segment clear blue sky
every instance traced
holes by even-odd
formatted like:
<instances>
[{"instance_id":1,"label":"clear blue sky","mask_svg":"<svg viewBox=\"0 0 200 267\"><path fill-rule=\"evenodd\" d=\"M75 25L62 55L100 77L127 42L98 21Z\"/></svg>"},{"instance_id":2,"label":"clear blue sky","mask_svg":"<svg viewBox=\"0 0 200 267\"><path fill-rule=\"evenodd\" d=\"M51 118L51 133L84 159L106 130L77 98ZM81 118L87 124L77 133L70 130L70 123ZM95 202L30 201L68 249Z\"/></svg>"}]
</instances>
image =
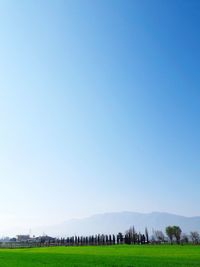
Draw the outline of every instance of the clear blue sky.
<instances>
[{"instance_id":1,"label":"clear blue sky","mask_svg":"<svg viewBox=\"0 0 200 267\"><path fill-rule=\"evenodd\" d=\"M30 227L41 224L52 224L73 217L81 217L101 212L129 210L145 212L164 211L187 215L199 215L200 159L200 122L200 2L188 0L139 1L88 1L13 1L0 1L0 180L0 215L1 227L16 225Z\"/></svg>"}]
</instances>

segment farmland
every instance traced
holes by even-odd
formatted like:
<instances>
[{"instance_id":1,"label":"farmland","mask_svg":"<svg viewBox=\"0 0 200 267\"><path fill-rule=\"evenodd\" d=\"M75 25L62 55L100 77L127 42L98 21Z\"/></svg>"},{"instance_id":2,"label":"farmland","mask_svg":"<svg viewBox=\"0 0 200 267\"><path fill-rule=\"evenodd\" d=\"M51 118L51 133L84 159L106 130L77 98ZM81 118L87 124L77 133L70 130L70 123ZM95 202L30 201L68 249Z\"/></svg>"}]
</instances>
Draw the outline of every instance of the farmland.
<instances>
[{"instance_id":1,"label":"farmland","mask_svg":"<svg viewBox=\"0 0 200 267\"><path fill-rule=\"evenodd\" d=\"M39 248L17 249L0 249L0 266L7 267L36 267L36 266L40 267L49 266L53 267L74 266L103 266L149 267L176 267L174 266L183 267L190 267L200 266L200 246L184 245L185 246L169 245L148 245L144 246L138 245L133 246L123 245L115 246L104 246L66 247L49 247Z\"/></svg>"}]
</instances>

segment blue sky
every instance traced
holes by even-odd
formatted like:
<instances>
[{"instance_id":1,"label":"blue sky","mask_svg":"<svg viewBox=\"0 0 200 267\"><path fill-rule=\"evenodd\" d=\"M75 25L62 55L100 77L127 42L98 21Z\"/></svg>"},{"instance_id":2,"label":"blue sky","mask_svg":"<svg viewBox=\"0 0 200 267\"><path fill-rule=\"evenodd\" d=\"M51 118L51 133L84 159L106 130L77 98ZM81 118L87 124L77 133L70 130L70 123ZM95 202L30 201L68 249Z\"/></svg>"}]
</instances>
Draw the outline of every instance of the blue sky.
<instances>
[{"instance_id":1,"label":"blue sky","mask_svg":"<svg viewBox=\"0 0 200 267\"><path fill-rule=\"evenodd\" d=\"M200 162L200 126L199 122L200 112L200 74L200 5L199 1L127 1L10 1L0 1L0 123L0 177L1 181L0 208L1 228L15 226L31 227L42 224L52 224L73 217L81 217L101 212L129 210L145 212L164 211L187 215L200 215L197 203L200 202L199 190Z\"/></svg>"}]
</instances>

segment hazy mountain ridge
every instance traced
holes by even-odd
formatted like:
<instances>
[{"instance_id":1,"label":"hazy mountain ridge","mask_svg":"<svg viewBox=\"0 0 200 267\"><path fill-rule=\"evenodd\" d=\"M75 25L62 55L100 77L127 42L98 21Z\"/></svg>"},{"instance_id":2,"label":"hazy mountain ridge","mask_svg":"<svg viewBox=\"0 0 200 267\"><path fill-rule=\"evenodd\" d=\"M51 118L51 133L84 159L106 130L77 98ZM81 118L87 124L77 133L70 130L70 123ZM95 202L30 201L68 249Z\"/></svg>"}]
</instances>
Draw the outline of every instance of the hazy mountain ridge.
<instances>
[{"instance_id":1,"label":"hazy mountain ridge","mask_svg":"<svg viewBox=\"0 0 200 267\"><path fill-rule=\"evenodd\" d=\"M160 230L164 230L166 226L171 225L179 225L184 233L188 233L193 230L200 231L200 216L194 217L189 217L172 214L168 213L158 212L147 213L147 214L135 212L113 212L111 213L97 214L86 218L80 219L72 219L58 225L48 227L44 228L45 227L36 229L36 232L43 232L47 234L56 236L83 235L88 235L100 233L108 234L109 233L116 233L120 232L124 233L124 231L128 229L134 225L136 230L143 232L146 226L151 233L153 229Z\"/></svg>"}]
</instances>

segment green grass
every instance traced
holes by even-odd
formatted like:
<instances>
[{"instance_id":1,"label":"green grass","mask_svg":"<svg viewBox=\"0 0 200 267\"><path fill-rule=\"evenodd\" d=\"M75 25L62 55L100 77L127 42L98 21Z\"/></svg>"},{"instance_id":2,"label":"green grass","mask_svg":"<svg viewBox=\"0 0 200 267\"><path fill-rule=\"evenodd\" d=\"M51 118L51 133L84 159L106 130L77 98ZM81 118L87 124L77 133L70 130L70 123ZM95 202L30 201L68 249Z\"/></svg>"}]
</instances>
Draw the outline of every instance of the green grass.
<instances>
[{"instance_id":1,"label":"green grass","mask_svg":"<svg viewBox=\"0 0 200 267\"><path fill-rule=\"evenodd\" d=\"M167 245L155 246L151 245L147 246L128 246L125 245L121 246L81 247L62 247L42 248L20 249L0 249L0 267L42 267L47 266L51 267L78 266L114 266L118 267L122 266L131 267L185 267L191 267L200 266L200 246L180 246L172 245L174 246Z\"/></svg>"}]
</instances>

